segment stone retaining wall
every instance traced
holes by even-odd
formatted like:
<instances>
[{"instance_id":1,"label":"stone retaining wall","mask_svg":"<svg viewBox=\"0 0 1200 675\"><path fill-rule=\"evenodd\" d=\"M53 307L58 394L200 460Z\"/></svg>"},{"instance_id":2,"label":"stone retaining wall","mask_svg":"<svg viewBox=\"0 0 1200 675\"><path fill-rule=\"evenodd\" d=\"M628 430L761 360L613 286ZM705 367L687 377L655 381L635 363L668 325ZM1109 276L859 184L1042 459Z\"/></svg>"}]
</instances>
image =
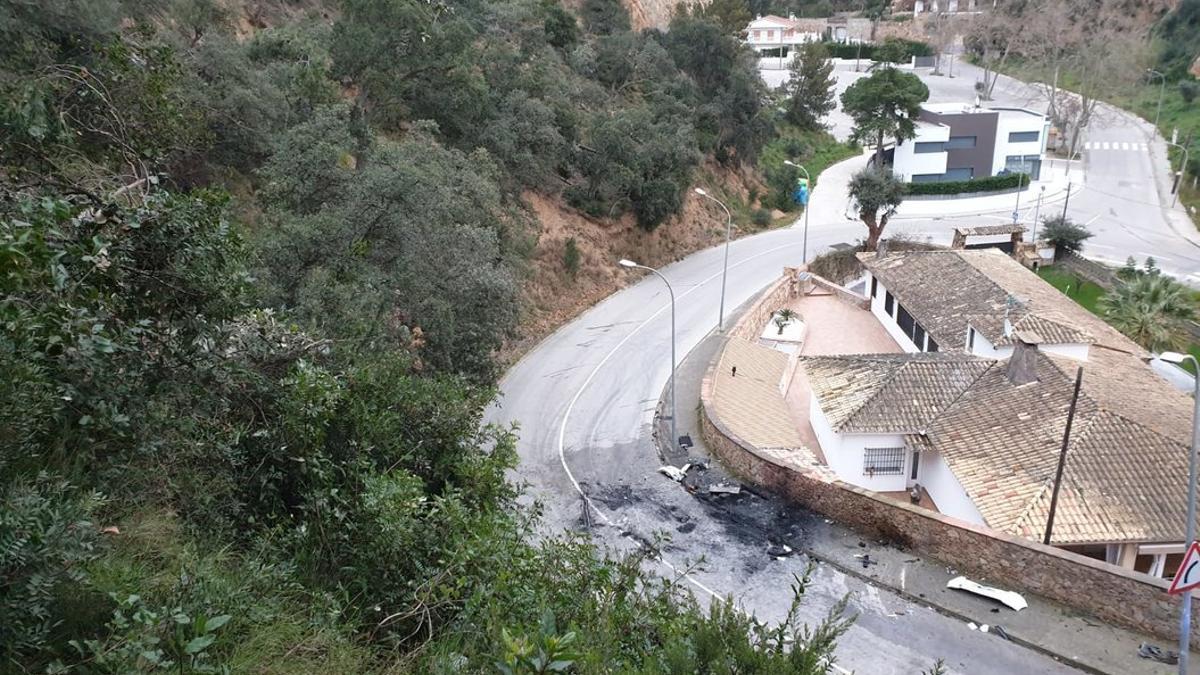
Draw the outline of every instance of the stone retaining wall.
<instances>
[{"instance_id":1,"label":"stone retaining wall","mask_svg":"<svg viewBox=\"0 0 1200 675\"><path fill-rule=\"evenodd\" d=\"M771 318L774 312L786 306L792 290L791 275L786 273L782 277L767 288L729 331L729 336L756 343L764 327Z\"/></svg>"},{"instance_id":2,"label":"stone retaining wall","mask_svg":"<svg viewBox=\"0 0 1200 675\"><path fill-rule=\"evenodd\" d=\"M811 278L815 285L825 290L830 292L838 299L857 308L865 310L869 310L870 304L870 298L853 293L844 287L817 275L809 273Z\"/></svg>"},{"instance_id":3,"label":"stone retaining wall","mask_svg":"<svg viewBox=\"0 0 1200 675\"><path fill-rule=\"evenodd\" d=\"M1166 593L1168 582L1018 537L1004 534L921 508L895 501L836 479L782 464L779 458L761 451L726 428L712 406L713 371L711 365L702 382L700 426L703 439L723 464L749 482L772 491L869 536L884 538L954 567L980 581L1040 595L1112 623L1174 640L1178 625L1180 601ZM761 315L761 322L777 307L787 292L787 277L772 285L743 318ZM1200 640L1200 622L1193 622L1193 640ZM1193 601L1193 614L1200 612L1200 597ZM762 327L757 319L749 324Z\"/></svg>"}]
</instances>

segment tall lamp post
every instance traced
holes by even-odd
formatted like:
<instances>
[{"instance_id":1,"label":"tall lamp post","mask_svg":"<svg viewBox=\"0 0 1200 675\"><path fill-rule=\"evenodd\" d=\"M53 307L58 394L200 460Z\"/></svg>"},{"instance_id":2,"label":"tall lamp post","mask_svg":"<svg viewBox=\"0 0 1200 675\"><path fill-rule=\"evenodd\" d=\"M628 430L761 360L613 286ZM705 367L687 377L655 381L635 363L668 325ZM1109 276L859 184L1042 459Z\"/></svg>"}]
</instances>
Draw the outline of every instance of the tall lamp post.
<instances>
[{"instance_id":1,"label":"tall lamp post","mask_svg":"<svg viewBox=\"0 0 1200 675\"><path fill-rule=\"evenodd\" d=\"M1189 450L1188 499L1185 548L1190 546L1195 537L1195 528L1197 493L1197 454L1200 444L1200 362L1193 355L1174 352L1164 352L1158 356L1161 360L1176 364L1181 364L1189 360L1196 371L1195 381L1192 441ZM1182 603L1180 622L1179 649L1179 675L1187 675L1190 644L1192 590L1182 592Z\"/></svg>"},{"instance_id":2,"label":"tall lamp post","mask_svg":"<svg viewBox=\"0 0 1200 675\"><path fill-rule=\"evenodd\" d=\"M1171 207L1174 207L1177 202L1179 192L1183 189L1184 180L1186 173L1189 156L1189 151L1187 147L1177 143L1177 132L1167 144L1179 148L1184 154L1181 166L1179 178L1174 190Z\"/></svg>"},{"instance_id":3,"label":"tall lamp post","mask_svg":"<svg viewBox=\"0 0 1200 675\"><path fill-rule=\"evenodd\" d=\"M665 276L656 269L642 265L627 259L621 259L618 264L623 267L631 269L635 268L647 270L658 276L667 286L670 295L671 305L671 364L670 387L671 409L670 430L671 436L670 447L673 452L678 442L676 415L676 389L675 384L676 374L675 327L675 296L672 286Z\"/></svg>"},{"instance_id":4,"label":"tall lamp post","mask_svg":"<svg viewBox=\"0 0 1200 675\"><path fill-rule=\"evenodd\" d=\"M1037 242L1036 237L1039 214L1042 201L1046 187L1042 185L1039 192L1038 199L1036 203L1033 221L1033 226L1031 239L1036 249Z\"/></svg>"},{"instance_id":5,"label":"tall lamp post","mask_svg":"<svg viewBox=\"0 0 1200 675\"><path fill-rule=\"evenodd\" d=\"M802 252L802 264L807 264L807 240L809 221L809 206L806 202L804 205L804 222ZM807 169L801 165L793 162L789 160L785 160L783 164L794 167L804 172L805 179L808 183L808 188L810 196L808 201L811 201L811 197L812 183L810 175Z\"/></svg>"},{"instance_id":6,"label":"tall lamp post","mask_svg":"<svg viewBox=\"0 0 1200 675\"><path fill-rule=\"evenodd\" d=\"M725 212L727 216L727 222L724 252L724 258L719 309L718 331L723 331L723 316L725 299L729 252L731 233L732 218L730 210L720 201L710 195L703 189L696 187L695 193L718 204Z\"/></svg>"},{"instance_id":7,"label":"tall lamp post","mask_svg":"<svg viewBox=\"0 0 1200 675\"><path fill-rule=\"evenodd\" d=\"M1154 122L1156 134L1161 114L1161 110L1165 88L1165 75L1158 71L1153 69L1147 69L1147 71L1151 76L1151 82L1156 75L1160 80L1160 93L1157 106L1155 122Z\"/></svg>"}]
</instances>

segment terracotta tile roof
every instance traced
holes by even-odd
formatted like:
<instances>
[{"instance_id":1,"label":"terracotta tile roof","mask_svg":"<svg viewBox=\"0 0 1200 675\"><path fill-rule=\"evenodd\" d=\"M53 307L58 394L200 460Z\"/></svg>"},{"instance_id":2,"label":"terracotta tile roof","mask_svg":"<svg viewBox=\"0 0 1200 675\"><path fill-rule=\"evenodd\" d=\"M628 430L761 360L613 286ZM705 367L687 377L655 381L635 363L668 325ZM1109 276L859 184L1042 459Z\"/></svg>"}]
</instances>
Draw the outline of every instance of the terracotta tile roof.
<instances>
[{"instance_id":1,"label":"terracotta tile roof","mask_svg":"<svg viewBox=\"0 0 1200 675\"><path fill-rule=\"evenodd\" d=\"M1046 344L1101 344L1113 349L1144 355L1144 350L998 249L900 252L879 257L874 254L859 254L863 264L899 301L925 330L942 346L965 345L968 323L995 345L1009 344L1005 324L1036 332Z\"/></svg>"},{"instance_id":2,"label":"terracotta tile roof","mask_svg":"<svg viewBox=\"0 0 1200 675\"><path fill-rule=\"evenodd\" d=\"M995 362L960 353L937 352L933 353L808 357L801 359L811 386L831 427L841 433L921 432Z\"/></svg>"},{"instance_id":3,"label":"terracotta tile roof","mask_svg":"<svg viewBox=\"0 0 1200 675\"><path fill-rule=\"evenodd\" d=\"M1126 414L1130 407L1110 408L1123 384L1090 361L1082 364L1062 357L1038 354L1037 382L1017 387L1007 379L1005 361L988 370L929 429L925 440L942 456L991 528L1041 540L1077 365L1084 365L1084 374L1053 533L1053 544L1103 543L1125 541L1181 541L1185 514L1187 444L1170 425L1145 426ZM1191 417L1180 415L1177 400L1164 400L1156 418L1168 411L1186 421ZM1158 378L1144 366L1137 379Z\"/></svg>"},{"instance_id":4,"label":"terracotta tile roof","mask_svg":"<svg viewBox=\"0 0 1200 675\"><path fill-rule=\"evenodd\" d=\"M1021 233L1025 232L1027 228L1022 225L996 225L969 227L956 227L954 232L966 236L991 236L1007 234Z\"/></svg>"}]
</instances>

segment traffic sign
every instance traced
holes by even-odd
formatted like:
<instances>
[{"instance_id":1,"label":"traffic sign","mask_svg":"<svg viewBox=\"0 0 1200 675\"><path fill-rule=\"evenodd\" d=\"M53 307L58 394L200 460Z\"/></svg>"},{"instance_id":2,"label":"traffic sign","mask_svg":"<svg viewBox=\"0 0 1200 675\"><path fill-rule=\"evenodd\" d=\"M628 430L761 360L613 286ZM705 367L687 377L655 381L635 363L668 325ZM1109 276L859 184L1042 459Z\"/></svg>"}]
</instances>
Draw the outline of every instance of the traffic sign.
<instances>
[{"instance_id":1,"label":"traffic sign","mask_svg":"<svg viewBox=\"0 0 1200 675\"><path fill-rule=\"evenodd\" d=\"M1182 593L1200 586L1200 542L1192 541L1168 591L1169 594L1175 594Z\"/></svg>"}]
</instances>

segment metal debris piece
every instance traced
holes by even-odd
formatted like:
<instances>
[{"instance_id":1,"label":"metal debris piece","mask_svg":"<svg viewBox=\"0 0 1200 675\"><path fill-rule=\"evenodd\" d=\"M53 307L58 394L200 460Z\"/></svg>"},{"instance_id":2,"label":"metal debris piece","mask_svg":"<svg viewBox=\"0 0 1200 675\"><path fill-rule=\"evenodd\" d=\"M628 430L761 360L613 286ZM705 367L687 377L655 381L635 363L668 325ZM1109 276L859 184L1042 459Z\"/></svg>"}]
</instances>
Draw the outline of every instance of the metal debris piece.
<instances>
[{"instance_id":1,"label":"metal debris piece","mask_svg":"<svg viewBox=\"0 0 1200 675\"><path fill-rule=\"evenodd\" d=\"M963 576L958 576L947 582L947 588L963 590L998 601L1016 611L1026 608L1028 604L1020 594L1013 592L982 585L972 581Z\"/></svg>"},{"instance_id":2,"label":"metal debris piece","mask_svg":"<svg viewBox=\"0 0 1200 675\"><path fill-rule=\"evenodd\" d=\"M992 627L991 633L1005 640L1010 641L1013 639L1011 637L1007 632L1002 626L997 625Z\"/></svg>"},{"instance_id":3,"label":"metal debris piece","mask_svg":"<svg viewBox=\"0 0 1200 675\"><path fill-rule=\"evenodd\" d=\"M1148 643L1141 643L1138 650L1138 656L1142 658L1157 661L1166 664L1178 664L1178 653L1163 649L1155 645Z\"/></svg>"},{"instance_id":4,"label":"metal debris piece","mask_svg":"<svg viewBox=\"0 0 1200 675\"><path fill-rule=\"evenodd\" d=\"M785 544L769 544L767 551L768 555L781 559L792 554L793 550L791 547Z\"/></svg>"},{"instance_id":5,"label":"metal debris piece","mask_svg":"<svg viewBox=\"0 0 1200 675\"><path fill-rule=\"evenodd\" d=\"M711 494L728 494L737 495L741 493L741 486L737 485L717 484L709 487L707 491Z\"/></svg>"},{"instance_id":6,"label":"metal debris piece","mask_svg":"<svg viewBox=\"0 0 1200 675\"><path fill-rule=\"evenodd\" d=\"M682 482L682 481L686 475L686 464L683 470L671 465L664 465L659 468L658 472L670 478L676 482Z\"/></svg>"}]
</instances>

